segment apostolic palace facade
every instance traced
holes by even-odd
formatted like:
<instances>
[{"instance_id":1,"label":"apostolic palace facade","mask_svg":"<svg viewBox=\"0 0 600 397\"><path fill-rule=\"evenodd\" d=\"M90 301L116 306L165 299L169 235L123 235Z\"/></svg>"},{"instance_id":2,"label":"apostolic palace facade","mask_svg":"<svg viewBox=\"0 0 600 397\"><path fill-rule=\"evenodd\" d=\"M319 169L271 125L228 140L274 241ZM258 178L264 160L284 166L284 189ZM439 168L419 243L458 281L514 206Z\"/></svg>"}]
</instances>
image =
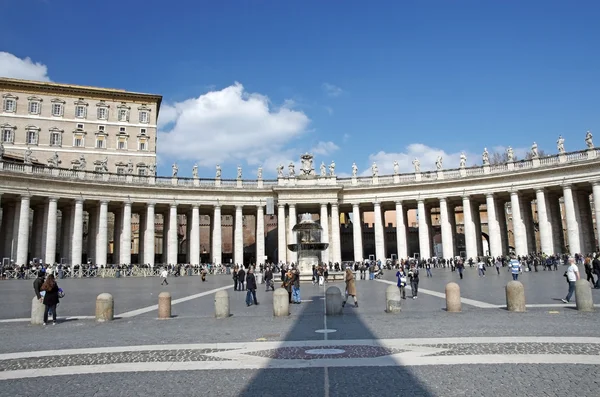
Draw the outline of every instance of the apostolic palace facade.
<instances>
[{"instance_id":1,"label":"apostolic palace facade","mask_svg":"<svg viewBox=\"0 0 600 397\"><path fill-rule=\"evenodd\" d=\"M199 263L203 260L223 264L223 219L232 219L232 263L295 262L295 254L284 247L293 242L292 229L302 213L312 213L323 225L322 240L330 244L323 261L362 260L372 255L381 261L394 255L401 259L418 254L420 258L491 255L543 253L587 253L597 251L597 232L594 220L600 216L600 149L595 148L590 133L581 139L581 151L565 152L564 142L558 142L558 154L541 156L535 144L528 159L516 161L510 153L506 162L491 165L485 150L482 166L467 167L463 158L458 169L444 169L440 158L434 171L421 171L417 160L414 172L379 175L375 164L370 177L337 177L334 164L314 171L312 155L303 155L301 169L278 170L277 180L220 179L182 178L177 176L155 176L157 121L162 96L108 89L7 79L0 79L2 142L0 164L0 258L21 265L37 258L47 263L79 264L88 259L98 265L140 263ZM374 243L366 248L362 216L362 212L373 212ZM245 251L245 220L248 215L254 220L252 233L256 236L250 259ZM392 245L386 238L385 211L395 211L395 240ZM350 250L342 250L344 231L351 231ZM274 223L272 249L267 247L268 223ZM407 223L408 211L417 211L415 228ZM185 248L181 243L181 218L185 218ZM435 236L441 236L440 250L434 247ZM417 243L410 244L411 229L417 236ZM352 214L353 222L346 224L344 214Z\"/></svg>"}]
</instances>

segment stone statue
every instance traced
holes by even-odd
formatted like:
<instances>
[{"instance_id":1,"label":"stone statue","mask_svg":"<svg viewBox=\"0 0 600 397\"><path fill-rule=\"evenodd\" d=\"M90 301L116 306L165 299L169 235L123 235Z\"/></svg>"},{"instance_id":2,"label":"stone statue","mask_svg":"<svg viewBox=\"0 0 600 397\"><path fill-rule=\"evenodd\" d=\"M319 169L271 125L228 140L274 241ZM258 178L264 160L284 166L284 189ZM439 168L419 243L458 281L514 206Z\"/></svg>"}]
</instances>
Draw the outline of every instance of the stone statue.
<instances>
[{"instance_id":1,"label":"stone statue","mask_svg":"<svg viewBox=\"0 0 600 397\"><path fill-rule=\"evenodd\" d=\"M512 147L510 146L509 146L506 152L507 152L507 158L508 162L513 162L514 160L514 151Z\"/></svg>"},{"instance_id":2,"label":"stone statue","mask_svg":"<svg viewBox=\"0 0 600 397\"><path fill-rule=\"evenodd\" d=\"M326 167L323 161L322 164L320 166L320 176L325 177L326 175Z\"/></svg>"},{"instance_id":3,"label":"stone statue","mask_svg":"<svg viewBox=\"0 0 600 397\"><path fill-rule=\"evenodd\" d=\"M242 179L242 168L243 167L239 166L237 168L237 179Z\"/></svg>"},{"instance_id":4,"label":"stone statue","mask_svg":"<svg viewBox=\"0 0 600 397\"><path fill-rule=\"evenodd\" d=\"M216 166L216 179L220 179L221 177L221 172L222 174L221 167L218 163Z\"/></svg>"},{"instance_id":5,"label":"stone statue","mask_svg":"<svg viewBox=\"0 0 600 397\"><path fill-rule=\"evenodd\" d=\"M192 175L194 179L198 178L198 168L197 164L194 164L193 168L192 169Z\"/></svg>"},{"instance_id":6,"label":"stone statue","mask_svg":"<svg viewBox=\"0 0 600 397\"><path fill-rule=\"evenodd\" d=\"M590 149L594 148L593 140L593 136L591 132L589 131L587 131L585 139L585 142L588 149Z\"/></svg>"},{"instance_id":7,"label":"stone statue","mask_svg":"<svg viewBox=\"0 0 600 397\"><path fill-rule=\"evenodd\" d=\"M438 156L436 160L436 168L438 171L442 170L443 165L442 162L443 161L442 156Z\"/></svg>"},{"instance_id":8,"label":"stone statue","mask_svg":"<svg viewBox=\"0 0 600 397\"><path fill-rule=\"evenodd\" d=\"M371 168L372 170L372 176L374 177L378 176L378 168L375 162L374 161Z\"/></svg>"},{"instance_id":9,"label":"stone statue","mask_svg":"<svg viewBox=\"0 0 600 397\"><path fill-rule=\"evenodd\" d=\"M397 160L394 160L393 165L393 167L394 175L398 175L399 173L399 164Z\"/></svg>"},{"instance_id":10,"label":"stone statue","mask_svg":"<svg viewBox=\"0 0 600 397\"><path fill-rule=\"evenodd\" d=\"M561 154L565 153L564 143L564 139L561 134L559 137L557 141L557 147L559 154Z\"/></svg>"},{"instance_id":11,"label":"stone statue","mask_svg":"<svg viewBox=\"0 0 600 397\"><path fill-rule=\"evenodd\" d=\"M3 157L5 152L5 148L4 147L3 142L0 142L0 161Z\"/></svg>"},{"instance_id":12,"label":"stone statue","mask_svg":"<svg viewBox=\"0 0 600 397\"><path fill-rule=\"evenodd\" d=\"M290 162L289 167L288 165L289 177L295 177L295 166L293 162Z\"/></svg>"},{"instance_id":13,"label":"stone statue","mask_svg":"<svg viewBox=\"0 0 600 397\"><path fill-rule=\"evenodd\" d=\"M55 168L54 167L58 168L61 162L61 161L57 152L54 152L54 154L49 160L48 158L49 167Z\"/></svg>"},{"instance_id":14,"label":"stone statue","mask_svg":"<svg viewBox=\"0 0 600 397\"><path fill-rule=\"evenodd\" d=\"M128 162L127 169L127 173L130 175L132 175L134 171L134 166L132 161L131 158Z\"/></svg>"},{"instance_id":15,"label":"stone statue","mask_svg":"<svg viewBox=\"0 0 600 397\"><path fill-rule=\"evenodd\" d=\"M315 176L315 172L313 166L313 155L308 153L306 153L300 156L301 160L301 171L300 175L307 176Z\"/></svg>"},{"instance_id":16,"label":"stone statue","mask_svg":"<svg viewBox=\"0 0 600 397\"><path fill-rule=\"evenodd\" d=\"M257 171L257 179L260 180L263 178L263 168L261 167L259 167Z\"/></svg>"},{"instance_id":17,"label":"stone statue","mask_svg":"<svg viewBox=\"0 0 600 397\"><path fill-rule=\"evenodd\" d=\"M178 176L178 167L176 163L175 162L172 166L172 177L175 178Z\"/></svg>"},{"instance_id":18,"label":"stone statue","mask_svg":"<svg viewBox=\"0 0 600 397\"><path fill-rule=\"evenodd\" d=\"M415 173L420 173L420 162L417 157L412 162L413 166L414 164Z\"/></svg>"},{"instance_id":19,"label":"stone statue","mask_svg":"<svg viewBox=\"0 0 600 397\"><path fill-rule=\"evenodd\" d=\"M466 166L467 158L464 152L462 152L460 156L460 162L459 164L460 168L465 168Z\"/></svg>"},{"instance_id":20,"label":"stone statue","mask_svg":"<svg viewBox=\"0 0 600 397\"><path fill-rule=\"evenodd\" d=\"M84 155L82 154L79 159L79 165L78 169L81 170L85 170L87 164Z\"/></svg>"},{"instance_id":21,"label":"stone statue","mask_svg":"<svg viewBox=\"0 0 600 397\"><path fill-rule=\"evenodd\" d=\"M279 178L284 177L284 172L283 174L284 167L281 163L277 168L278 179Z\"/></svg>"},{"instance_id":22,"label":"stone statue","mask_svg":"<svg viewBox=\"0 0 600 397\"><path fill-rule=\"evenodd\" d=\"M352 167L352 176L355 177L357 176L358 169L357 166L355 162L353 162Z\"/></svg>"},{"instance_id":23,"label":"stone statue","mask_svg":"<svg viewBox=\"0 0 600 397\"><path fill-rule=\"evenodd\" d=\"M540 158L539 157L538 146L536 142L534 142L531 148L531 155L532 159Z\"/></svg>"},{"instance_id":24,"label":"stone statue","mask_svg":"<svg viewBox=\"0 0 600 397\"><path fill-rule=\"evenodd\" d=\"M335 176L335 163L332 159L332 161L329 167L329 175L331 176Z\"/></svg>"},{"instance_id":25,"label":"stone statue","mask_svg":"<svg viewBox=\"0 0 600 397\"><path fill-rule=\"evenodd\" d=\"M155 176L156 176L156 165L154 164L150 164L148 167L149 173L150 175ZM108 170L106 165L108 160L106 157L105 160L103 160L104 165L106 169L106 171Z\"/></svg>"},{"instance_id":26,"label":"stone statue","mask_svg":"<svg viewBox=\"0 0 600 397\"><path fill-rule=\"evenodd\" d=\"M24 163L27 164L32 164L32 151L28 146L24 154Z\"/></svg>"},{"instance_id":27,"label":"stone statue","mask_svg":"<svg viewBox=\"0 0 600 397\"><path fill-rule=\"evenodd\" d=\"M489 157L489 151L488 153L487 148L484 148L484 151L482 155L482 159L483 165L488 165L490 164Z\"/></svg>"},{"instance_id":28,"label":"stone statue","mask_svg":"<svg viewBox=\"0 0 600 397\"><path fill-rule=\"evenodd\" d=\"M101 160L99 165L100 165L102 173L103 172L108 172L108 157L106 157L102 160ZM152 169L152 173L154 173L154 169L152 165L148 168L151 168Z\"/></svg>"}]
</instances>

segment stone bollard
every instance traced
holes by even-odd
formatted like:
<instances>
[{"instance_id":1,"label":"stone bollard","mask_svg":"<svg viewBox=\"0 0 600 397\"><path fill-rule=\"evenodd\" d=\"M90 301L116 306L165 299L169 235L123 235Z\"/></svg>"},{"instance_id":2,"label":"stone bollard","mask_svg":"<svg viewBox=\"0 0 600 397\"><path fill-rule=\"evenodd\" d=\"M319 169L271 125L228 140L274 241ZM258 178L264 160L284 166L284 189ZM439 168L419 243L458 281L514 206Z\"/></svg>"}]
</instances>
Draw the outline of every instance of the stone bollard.
<instances>
[{"instance_id":1,"label":"stone bollard","mask_svg":"<svg viewBox=\"0 0 600 397\"><path fill-rule=\"evenodd\" d=\"M506 286L506 294L507 310L513 312L525 312L526 310L525 297L523 284L521 282L512 280Z\"/></svg>"},{"instance_id":2,"label":"stone bollard","mask_svg":"<svg viewBox=\"0 0 600 397\"><path fill-rule=\"evenodd\" d=\"M446 285L445 289L446 301L446 312L461 312L461 306L460 287L457 283L451 282Z\"/></svg>"},{"instance_id":3,"label":"stone bollard","mask_svg":"<svg viewBox=\"0 0 600 397\"><path fill-rule=\"evenodd\" d=\"M102 293L97 296L96 303L95 316L97 322L101 322L112 321L114 318L114 301L112 295L107 293Z\"/></svg>"},{"instance_id":4,"label":"stone bollard","mask_svg":"<svg viewBox=\"0 0 600 397\"><path fill-rule=\"evenodd\" d=\"M171 319L171 292L161 292L158 297L158 319Z\"/></svg>"},{"instance_id":5,"label":"stone bollard","mask_svg":"<svg viewBox=\"0 0 600 397\"><path fill-rule=\"evenodd\" d=\"M38 298L34 296L32 299L31 312L31 324L34 325L42 325L43 323L43 319L45 308L44 304L37 299Z\"/></svg>"},{"instance_id":6,"label":"stone bollard","mask_svg":"<svg viewBox=\"0 0 600 397\"><path fill-rule=\"evenodd\" d=\"M289 314L289 295L286 289L282 288L277 288L273 294L273 314L275 317L288 316Z\"/></svg>"},{"instance_id":7,"label":"stone bollard","mask_svg":"<svg viewBox=\"0 0 600 397\"><path fill-rule=\"evenodd\" d=\"M333 286L326 289L326 315L330 316L335 315L342 315L342 295L340 289L337 287Z\"/></svg>"},{"instance_id":8,"label":"stone bollard","mask_svg":"<svg viewBox=\"0 0 600 397\"><path fill-rule=\"evenodd\" d=\"M594 311L594 307L591 286L588 281L583 279L578 279L575 284L575 289L576 307L578 311L582 311L589 312Z\"/></svg>"},{"instance_id":9,"label":"stone bollard","mask_svg":"<svg viewBox=\"0 0 600 397\"><path fill-rule=\"evenodd\" d=\"M229 295L226 290L222 290L215 293L215 318L230 318L230 306Z\"/></svg>"},{"instance_id":10,"label":"stone bollard","mask_svg":"<svg viewBox=\"0 0 600 397\"><path fill-rule=\"evenodd\" d=\"M398 287L393 285L389 285L386 290L386 312L392 314L401 312L401 298L400 291Z\"/></svg>"}]
</instances>

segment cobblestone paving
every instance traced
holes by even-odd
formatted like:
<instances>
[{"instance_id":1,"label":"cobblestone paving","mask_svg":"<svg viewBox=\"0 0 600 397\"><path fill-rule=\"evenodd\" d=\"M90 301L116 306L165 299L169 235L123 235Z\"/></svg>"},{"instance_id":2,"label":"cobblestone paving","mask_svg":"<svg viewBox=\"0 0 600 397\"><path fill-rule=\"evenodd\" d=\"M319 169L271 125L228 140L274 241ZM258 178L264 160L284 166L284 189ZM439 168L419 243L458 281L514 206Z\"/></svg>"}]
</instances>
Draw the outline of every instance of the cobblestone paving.
<instances>
[{"instance_id":1,"label":"cobblestone paving","mask_svg":"<svg viewBox=\"0 0 600 397\"><path fill-rule=\"evenodd\" d=\"M583 355L600 355L600 344L553 343L534 343L489 343L467 344L436 344L418 345L439 349L447 349L445 351L431 354L428 356L444 356L467 355L509 355L513 354L524 355L540 354Z\"/></svg>"},{"instance_id":2,"label":"cobblestone paving","mask_svg":"<svg viewBox=\"0 0 600 397\"><path fill-rule=\"evenodd\" d=\"M386 356L392 354L402 353L407 350L397 349L393 349L376 346L360 345L348 345L346 346L330 346L308 347L285 347L248 353L247 354L272 359L299 360L332 359L351 358L372 358ZM316 350L324 350L329 349L343 350L345 352L338 354L317 354L307 353L307 351Z\"/></svg>"},{"instance_id":3,"label":"cobblestone paving","mask_svg":"<svg viewBox=\"0 0 600 397\"><path fill-rule=\"evenodd\" d=\"M122 363L165 362L220 361L225 361L227 359L205 355L229 350L227 349L180 349L178 350L160 350L112 353L82 354L49 356L41 357L0 360L0 371L5 371L46 368L91 365L98 365Z\"/></svg>"}]
</instances>

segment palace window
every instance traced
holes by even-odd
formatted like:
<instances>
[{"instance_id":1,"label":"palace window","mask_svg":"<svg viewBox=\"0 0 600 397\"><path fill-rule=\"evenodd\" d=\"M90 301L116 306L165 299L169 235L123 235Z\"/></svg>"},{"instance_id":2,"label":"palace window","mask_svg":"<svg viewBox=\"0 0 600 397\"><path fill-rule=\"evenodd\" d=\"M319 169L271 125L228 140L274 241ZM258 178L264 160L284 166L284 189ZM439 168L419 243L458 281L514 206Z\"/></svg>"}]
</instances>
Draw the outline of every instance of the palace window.
<instances>
[{"instance_id":1,"label":"palace window","mask_svg":"<svg viewBox=\"0 0 600 397\"><path fill-rule=\"evenodd\" d=\"M117 174L121 175L125 175L126 173L126 167L124 166L117 166L116 170L117 172Z\"/></svg>"},{"instance_id":2,"label":"palace window","mask_svg":"<svg viewBox=\"0 0 600 397\"><path fill-rule=\"evenodd\" d=\"M106 143L105 136L103 135L98 135L96 138L96 148L101 149L105 149L106 147Z\"/></svg>"},{"instance_id":3,"label":"palace window","mask_svg":"<svg viewBox=\"0 0 600 397\"><path fill-rule=\"evenodd\" d=\"M105 132L105 126L103 125L99 125L98 127L98 131L101 132Z\"/></svg>"},{"instance_id":4,"label":"palace window","mask_svg":"<svg viewBox=\"0 0 600 397\"><path fill-rule=\"evenodd\" d=\"M39 128L33 126L30 126L26 127L26 143L29 145L37 145L38 143Z\"/></svg>"},{"instance_id":5,"label":"palace window","mask_svg":"<svg viewBox=\"0 0 600 397\"><path fill-rule=\"evenodd\" d=\"M123 103L122 104L118 106L118 121L121 122L129 122L130 107L129 107L125 105L127 104Z\"/></svg>"},{"instance_id":6,"label":"palace window","mask_svg":"<svg viewBox=\"0 0 600 397\"><path fill-rule=\"evenodd\" d=\"M50 130L50 146L61 146L62 142L62 133L63 131L56 128L54 128Z\"/></svg>"},{"instance_id":7,"label":"palace window","mask_svg":"<svg viewBox=\"0 0 600 397\"><path fill-rule=\"evenodd\" d=\"M147 129L145 128L141 128L140 131L140 135L146 135L147 131Z\"/></svg>"},{"instance_id":8,"label":"palace window","mask_svg":"<svg viewBox=\"0 0 600 397\"><path fill-rule=\"evenodd\" d=\"M141 151L145 151L149 150L147 148L147 142L143 141L140 141L139 144L139 150Z\"/></svg>"},{"instance_id":9,"label":"palace window","mask_svg":"<svg viewBox=\"0 0 600 397\"><path fill-rule=\"evenodd\" d=\"M122 150L127 150L127 137L118 137L117 144L117 149Z\"/></svg>"},{"instance_id":10,"label":"palace window","mask_svg":"<svg viewBox=\"0 0 600 397\"><path fill-rule=\"evenodd\" d=\"M146 176L147 174L147 167L145 166L138 166L138 175L141 176Z\"/></svg>"},{"instance_id":11,"label":"palace window","mask_svg":"<svg viewBox=\"0 0 600 397\"><path fill-rule=\"evenodd\" d=\"M16 128L8 125L4 125L1 130L2 132L2 142L5 143L13 143L14 141L14 129Z\"/></svg>"},{"instance_id":12,"label":"palace window","mask_svg":"<svg viewBox=\"0 0 600 397\"><path fill-rule=\"evenodd\" d=\"M74 133L73 146L74 147L83 147L85 146L84 135L83 133L76 133L75 135Z\"/></svg>"},{"instance_id":13,"label":"palace window","mask_svg":"<svg viewBox=\"0 0 600 397\"><path fill-rule=\"evenodd\" d=\"M52 112L52 116L57 117L63 117L64 113L64 107L65 101L57 98L52 100L52 106L51 108Z\"/></svg>"},{"instance_id":14,"label":"palace window","mask_svg":"<svg viewBox=\"0 0 600 397\"><path fill-rule=\"evenodd\" d=\"M41 104L42 100L41 98L33 97L29 97L28 100L29 100L28 107L28 113L33 115L37 115L41 114Z\"/></svg>"},{"instance_id":15,"label":"palace window","mask_svg":"<svg viewBox=\"0 0 600 397\"><path fill-rule=\"evenodd\" d=\"M4 94L3 97L3 111L5 112L14 113L16 112L17 104L18 97L14 96L10 94Z\"/></svg>"},{"instance_id":16,"label":"palace window","mask_svg":"<svg viewBox=\"0 0 600 397\"><path fill-rule=\"evenodd\" d=\"M75 109L75 117L78 118L85 118L86 116L86 107L82 105L78 105Z\"/></svg>"},{"instance_id":17,"label":"palace window","mask_svg":"<svg viewBox=\"0 0 600 397\"><path fill-rule=\"evenodd\" d=\"M141 123L148 124L150 121L150 110L151 110L147 105L143 104L142 106L138 107L139 121Z\"/></svg>"},{"instance_id":18,"label":"palace window","mask_svg":"<svg viewBox=\"0 0 600 397\"><path fill-rule=\"evenodd\" d=\"M109 105L107 105L104 101L100 101L97 105L98 109L97 110L97 118L100 120L108 120L109 114Z\"/></svg>"}]
</instances>

